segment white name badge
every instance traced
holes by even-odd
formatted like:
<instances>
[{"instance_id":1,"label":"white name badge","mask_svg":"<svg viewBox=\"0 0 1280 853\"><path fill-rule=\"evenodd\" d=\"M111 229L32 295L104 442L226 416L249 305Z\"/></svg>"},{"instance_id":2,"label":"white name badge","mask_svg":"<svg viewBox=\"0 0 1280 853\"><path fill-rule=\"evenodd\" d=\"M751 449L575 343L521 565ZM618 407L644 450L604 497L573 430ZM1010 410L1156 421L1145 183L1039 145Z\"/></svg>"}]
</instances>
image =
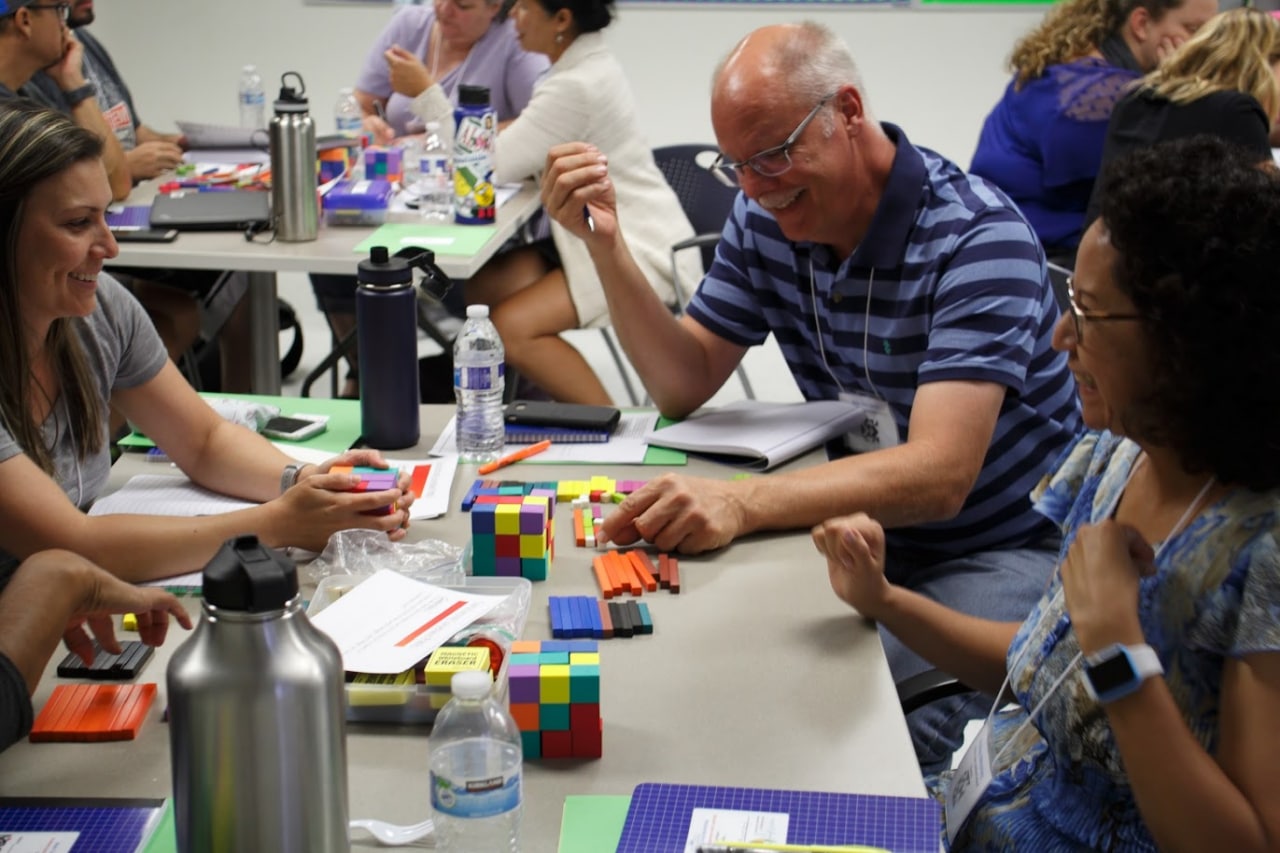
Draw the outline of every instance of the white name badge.
<instances>
[{"instance_id":1,"label":"white name badge","mask_svg":"<svg viewBox=\"0 0 1280 853\"><path fill-rule=\"evenodd\" d=\"M839 400L852 404L862 410L864 417L852 430L845 434L844 439L845 446L850 450L856 452L867 452L896 446L900 443L896 424L891 409L886 401L870 395L845 391L839 394Z\"/></svg>"},{"instance_id":2,"label":"white name badge","mask_svg":"<svg viewBox=\"0 0 1280 853\"><path fill-rule=\"evenodd\" d=\"M953 844L960 829L964 825L977 801L992 781L992 771L989 750L989 739L993 720L989 717L964 755L958 768L954 771L946 791L944 806L946 827L949 843Z\"/></svg>"}]
</instances>

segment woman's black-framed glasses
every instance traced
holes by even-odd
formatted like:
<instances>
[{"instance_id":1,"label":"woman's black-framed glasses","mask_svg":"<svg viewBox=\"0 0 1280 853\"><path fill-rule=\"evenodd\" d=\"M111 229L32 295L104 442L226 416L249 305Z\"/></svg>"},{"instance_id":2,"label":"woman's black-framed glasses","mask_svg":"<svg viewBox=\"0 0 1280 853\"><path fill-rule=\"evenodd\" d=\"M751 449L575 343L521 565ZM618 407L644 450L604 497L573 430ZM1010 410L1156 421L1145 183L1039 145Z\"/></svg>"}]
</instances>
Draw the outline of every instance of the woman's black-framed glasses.
<instances>
[{"instance_id":1,"label":"woman's black-framed glasses","mask_svg":"<svg viewBox=\"0 0 1280 853\"><path fill-rule=\"evenodd\" d=\"M1073 277L1068 277L1066 281L1069 308L1073 321L1077 344L1083 340L1083 330L1086 322L1131 321L1136 321L1144 319L1141 315L1133 313L1117 313L1097 311L1087 311L1079 306L1073 286Z\"/></svg>"},{"instance_id":2,"label":"woman's black-framed glasses","mask_svg":"<svg viewBox=\"0 0 1280 853\"><path fill-rule=\"evenodd\" d=\"M777 177L787 172L792 166L789 152L818 113L838 92L832 92L819 101L789 136L781 144L764 150L740 162L725 161L723 153L710 165L710 171L724 183L730 186L739 186L739 175L749 168L757 174L767 177Z\"/></svg>"}]
</instances>

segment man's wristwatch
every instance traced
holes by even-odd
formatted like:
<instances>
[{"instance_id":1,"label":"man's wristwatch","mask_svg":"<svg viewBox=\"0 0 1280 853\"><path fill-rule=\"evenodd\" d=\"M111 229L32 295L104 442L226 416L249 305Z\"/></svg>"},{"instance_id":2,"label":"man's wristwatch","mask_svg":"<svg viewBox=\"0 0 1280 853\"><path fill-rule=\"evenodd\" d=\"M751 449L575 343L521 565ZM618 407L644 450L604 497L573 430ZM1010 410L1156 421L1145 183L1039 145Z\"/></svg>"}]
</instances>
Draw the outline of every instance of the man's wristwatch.
<instances>
[{"instance_id":1,"label":"man's wristwatch","mask_svg":"<svg viewBox=\"0 0 1280 853\"><path fill-rule=\"evenodd\" d=\"M1127 696L1140 688L1144 681L1151 677L1163 674L1164 670L1154 650L1147 644L1129 645L1115 644L1086 657L1085 662L1085 684L1091 696L1101 704L1106 704Z\"/></svg>"},{"instance_id":2,"label":"man's wristwatch","mask_svg":"<svg viewBox=\"0 0 1280 853\"><path fill-rule=\"evenodd\" d=\"M73 108L82 102L95 96L97 91L94 83L85 83L83 86L61 93L69 108Z\"/></svg>"},{"instance_id":3,"label":"man's wristwatch","mask_svg":"<svg viewBox=\"0 0 1280 853\"><path fill-rule=\"evenodd\" d=\"M282 495L297 483L300 472L303 464L287 464L282 471L280 482L280 492Z\"/></svg>"}]
</instances>

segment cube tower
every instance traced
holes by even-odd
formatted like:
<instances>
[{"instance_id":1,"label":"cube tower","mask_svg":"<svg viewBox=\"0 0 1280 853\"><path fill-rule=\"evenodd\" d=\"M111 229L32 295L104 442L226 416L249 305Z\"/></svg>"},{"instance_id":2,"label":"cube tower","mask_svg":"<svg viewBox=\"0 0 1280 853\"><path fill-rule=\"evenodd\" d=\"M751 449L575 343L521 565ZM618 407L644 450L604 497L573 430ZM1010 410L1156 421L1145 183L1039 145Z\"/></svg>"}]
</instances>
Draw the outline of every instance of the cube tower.
<instances>
[{"instance_id":1,"label":"cube tower","mask_svg":"<svg viewBox=\"0 0 1280 853\"><path fill-rule=\"evenodd\" d=\"M545 580L554 555L554 496L516 494L479 495L471 509L472 549L472 574L476 576L520 576L532 580Z\"/></svg>"},{"instance_id":2,"label":"cube tower","mask_svg":"<svg viewBox=\"0 0 1280 853\"><path fill-rule=\"evenodd\" d=\"M403 149L399 147L392 147L370 146L364 151L365 178L369 180L380 179L395 182L403 180Z\"/></svg>"},{"instance_id":3,"label":"cube tower","mask_svg":"<svg viewBox=\"0 0 1280 853\"><path fill-rule=\"evenodd\" d=\"M524 758L599 758L602 754L602 720L600 714L599 656L597 643L593 641L515 641L508 668L509 704L511 713L521 732Z\"/></svg>"}]
</instances>

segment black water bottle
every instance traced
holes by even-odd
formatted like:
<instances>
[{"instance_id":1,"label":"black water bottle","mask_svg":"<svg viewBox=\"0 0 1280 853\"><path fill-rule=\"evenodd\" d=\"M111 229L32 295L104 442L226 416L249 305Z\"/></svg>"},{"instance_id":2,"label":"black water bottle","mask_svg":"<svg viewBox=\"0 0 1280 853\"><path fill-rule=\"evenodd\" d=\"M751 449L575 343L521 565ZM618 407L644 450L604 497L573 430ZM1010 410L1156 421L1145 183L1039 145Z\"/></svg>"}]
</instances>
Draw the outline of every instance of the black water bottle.
<instances>
[{"instance_id":1,"label":"black water bottle","mask_svg":"<svg viewBox=\"0 0 1280 853\"><path fill-rule=\"evenodd\" d=\"M417 444L420 436L419 406L420 402L417 363L417 311L411 262L399 257L390 257L385 246L373 246L368 259L359 262L356 303L362 431L365 445L378 449L401 449Z\"/></svg>"}]
</instances>

